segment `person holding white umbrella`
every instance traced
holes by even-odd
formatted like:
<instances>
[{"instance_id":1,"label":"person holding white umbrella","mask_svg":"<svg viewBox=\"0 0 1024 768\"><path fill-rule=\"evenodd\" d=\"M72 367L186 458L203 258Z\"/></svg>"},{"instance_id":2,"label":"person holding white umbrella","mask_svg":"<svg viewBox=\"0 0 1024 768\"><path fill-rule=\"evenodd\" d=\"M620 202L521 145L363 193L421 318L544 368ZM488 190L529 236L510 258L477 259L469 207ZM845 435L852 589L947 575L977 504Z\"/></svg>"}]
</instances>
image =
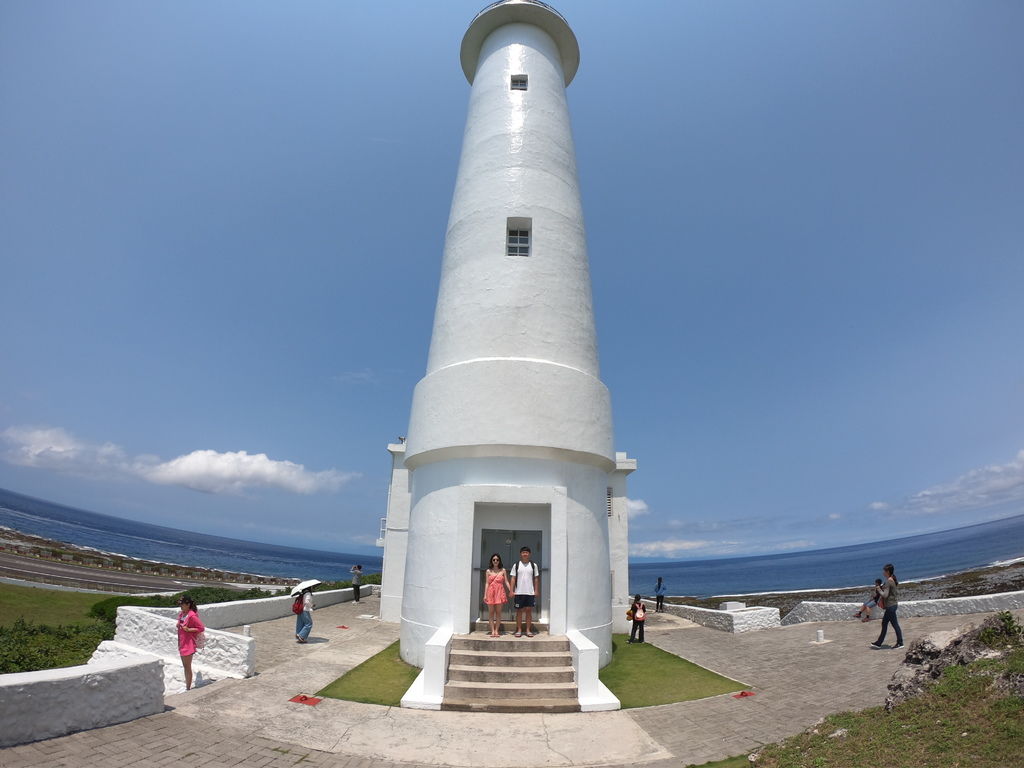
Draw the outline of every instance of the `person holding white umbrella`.
<instances>
[{"instance_id":1,"label":"person holding white umbrella","mask_svg":"<svg viewBox=\"0 0 1024 768\"><path fill-rule=\"evenodd\" d=\"M312 616L314 605L312 594L312 588L322 582L312 579L301 582L291 590L291 595L297 599L293 604L293 611L296 615L296 630L295 635L298 643L306 643L313 625Z\"/></svg>"}]
</instances>

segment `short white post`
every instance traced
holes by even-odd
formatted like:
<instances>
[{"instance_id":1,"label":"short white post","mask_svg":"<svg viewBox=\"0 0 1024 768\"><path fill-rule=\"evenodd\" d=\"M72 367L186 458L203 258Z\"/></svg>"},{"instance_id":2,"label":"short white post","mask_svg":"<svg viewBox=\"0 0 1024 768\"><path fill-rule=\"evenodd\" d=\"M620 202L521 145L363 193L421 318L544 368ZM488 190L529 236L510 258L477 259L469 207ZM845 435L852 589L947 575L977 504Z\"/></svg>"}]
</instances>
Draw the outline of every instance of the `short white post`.
<instances>
[{"instance_id":1,"label":"short white post","mask_svg":"<svg viewBox=\"0 0 1024 768\"><path fill-rule=\"evenodd\" d=\"M824 629L818 629L816 633L817 637L817 642L822 644L825 640L824 633Z\"/></svg>"}]
</instances>

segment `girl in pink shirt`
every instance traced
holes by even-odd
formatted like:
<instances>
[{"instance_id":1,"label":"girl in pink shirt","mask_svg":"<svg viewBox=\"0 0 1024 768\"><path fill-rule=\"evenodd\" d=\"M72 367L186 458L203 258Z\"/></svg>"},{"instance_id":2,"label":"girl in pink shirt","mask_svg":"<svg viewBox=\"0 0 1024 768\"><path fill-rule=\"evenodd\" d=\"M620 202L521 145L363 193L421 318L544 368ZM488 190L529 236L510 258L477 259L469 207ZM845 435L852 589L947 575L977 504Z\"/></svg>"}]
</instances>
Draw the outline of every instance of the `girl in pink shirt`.
<instances>
[{"instance_id":1,"label":"girl in pink shirt","mask_svg":"<svg viewBox=\"0 0 1024 768\"><path fill-rule=\"evenodd\" d=\"M178 617L177 626L179 651L184 669L186 690L190 689L193 681L192 664L192 657L197 648L196 641L197 635L206 629L198 616L196 602L186 593L179 599L180 612Z\"/></svg>"}]
</instances>

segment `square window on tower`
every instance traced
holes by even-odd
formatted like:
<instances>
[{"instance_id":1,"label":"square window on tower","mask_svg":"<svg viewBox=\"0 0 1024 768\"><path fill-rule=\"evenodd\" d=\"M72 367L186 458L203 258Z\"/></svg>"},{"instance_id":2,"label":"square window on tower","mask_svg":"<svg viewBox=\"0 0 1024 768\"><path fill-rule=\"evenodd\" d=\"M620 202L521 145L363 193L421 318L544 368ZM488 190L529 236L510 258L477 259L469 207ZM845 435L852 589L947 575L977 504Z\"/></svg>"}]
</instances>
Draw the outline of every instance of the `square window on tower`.
<instances>
[{"instance_id":1,"label":"square window on tower","mask_svg":"<svg viewBox=\"0 0 1024 768\"><path fill-rule=\"evenodd\" d=\"M529 256L532 220L528 218L510 217L507 221L507 256Z\"/></svg>"},{"instance_id":2,"label":"square window on tower","mask_svg":"<svg viewBox=\"0 0 1024 768\"><path fill-rule=\"evenodd\" d=\"M528 76L524 74L511 75L511 90L522 90L524 91L528 89Z\"/></svg>"}]
</instances>

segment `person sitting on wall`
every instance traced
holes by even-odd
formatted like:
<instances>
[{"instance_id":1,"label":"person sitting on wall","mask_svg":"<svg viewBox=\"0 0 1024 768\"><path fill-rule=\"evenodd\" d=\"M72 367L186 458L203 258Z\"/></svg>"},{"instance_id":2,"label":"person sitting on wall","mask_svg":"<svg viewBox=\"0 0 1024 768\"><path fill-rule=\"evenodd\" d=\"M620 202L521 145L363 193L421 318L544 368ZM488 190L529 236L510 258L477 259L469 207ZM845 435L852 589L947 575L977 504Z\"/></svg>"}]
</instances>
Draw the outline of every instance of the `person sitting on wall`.
<instances>
[{"instance_id":1,"label":"person sitting on wall","mask_svg":"<svg viewBox=\"0 0 1024 768\"><path fill-rule=\"evenodd\" d=\"M526 637L533 637L534 633L532 625L532 613L539 595L539 569L531 560L531 551L529 547L523 546L520 551L520 561L513 566L509 575L514 587L514 605L516 612L516 627L515 638L523 636L524 622Z\"/></svg>"}]
</instances>

